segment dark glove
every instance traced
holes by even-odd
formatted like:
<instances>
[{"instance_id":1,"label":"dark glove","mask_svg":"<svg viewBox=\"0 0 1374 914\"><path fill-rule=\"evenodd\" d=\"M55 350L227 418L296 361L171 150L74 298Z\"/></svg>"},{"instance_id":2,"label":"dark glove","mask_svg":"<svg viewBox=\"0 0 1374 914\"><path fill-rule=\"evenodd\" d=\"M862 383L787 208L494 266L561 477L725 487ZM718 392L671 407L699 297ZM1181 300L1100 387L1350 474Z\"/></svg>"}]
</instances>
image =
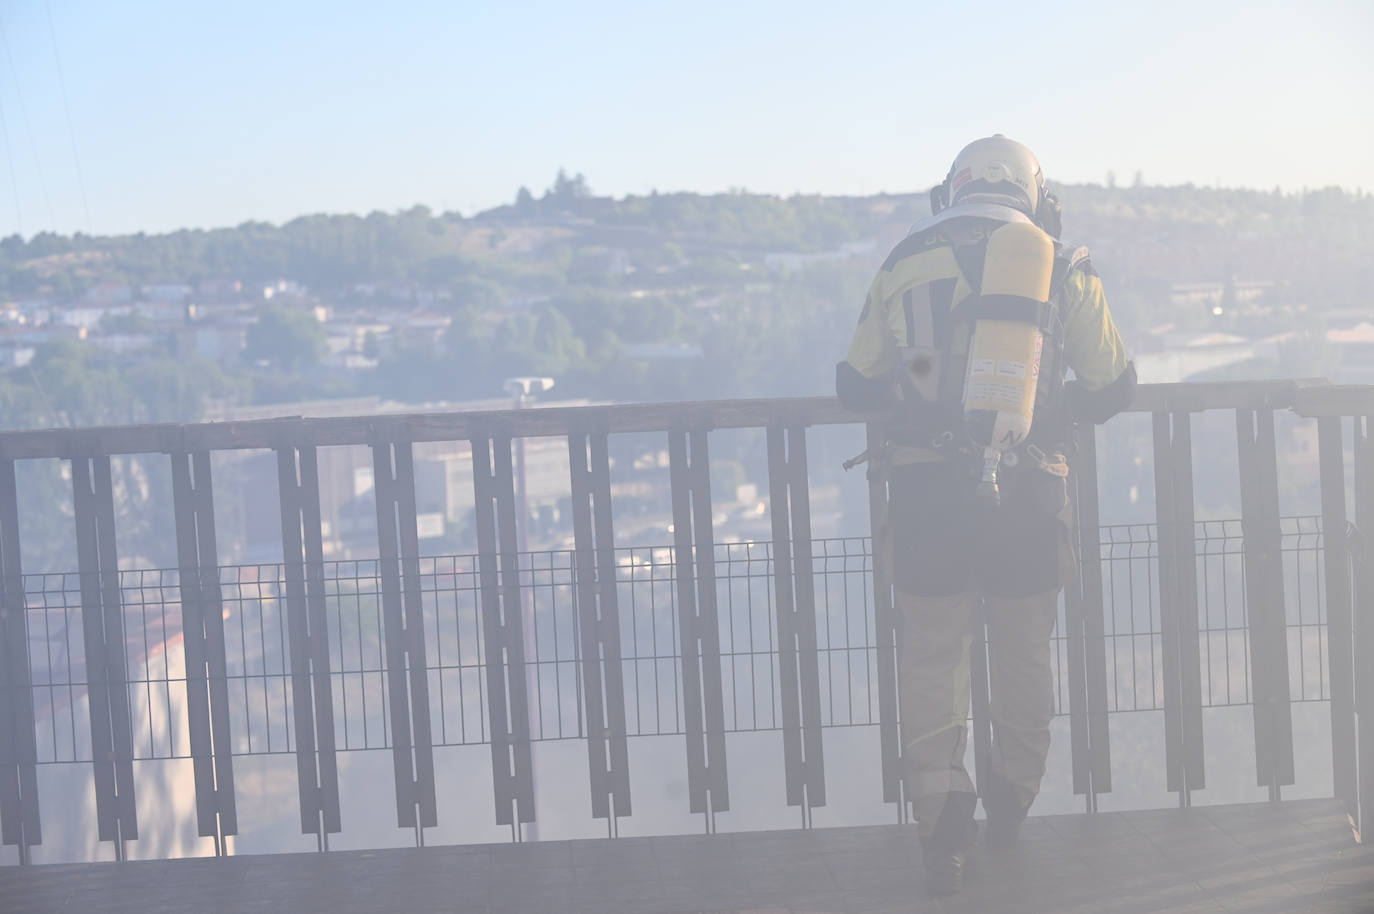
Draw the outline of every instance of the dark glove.
<instances>
[{"instance_id":1,"label":"dark glove","mask_svg":"<svg viewBox=\"0 0 1374 914\"><path fill-rule=\"evenodd\" d=\"M889 408L897 402L894 387L891 378L868 378L863 375L848 362L844 361L836 365L836 392L843 405L852 411L861 412L877 411Z\"/></svg>"},{"instance_id":2,"label":"dark glove","mask_svg":"<svg viewBox=\"0 0 1374 914\"><path fill-rule=\"evenodd\" d=\"M1096 391L1090 391L1077 381L1069 382L1065 388L1065 406L1071 421L1102 424L1131 405L1137 384L1137 375L1133 362L1128 362L1126 368L1115 381Z\"/></svg>"}]
</instances>

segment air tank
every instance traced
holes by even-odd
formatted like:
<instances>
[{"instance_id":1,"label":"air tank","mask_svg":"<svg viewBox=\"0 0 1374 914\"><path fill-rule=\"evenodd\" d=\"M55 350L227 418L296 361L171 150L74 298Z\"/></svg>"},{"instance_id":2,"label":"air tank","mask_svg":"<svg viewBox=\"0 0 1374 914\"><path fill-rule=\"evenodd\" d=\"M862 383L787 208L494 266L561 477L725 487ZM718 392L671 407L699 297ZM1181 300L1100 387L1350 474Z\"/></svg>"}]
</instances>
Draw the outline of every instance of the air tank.
<instances>
[{"instance_id":1,"label":"air tank","mask_svg":"<svg viewBox=\"0 0 1374 914\"><path fill-rule=\"evenodd\" d=\"M982 470L976 493L994 504L999 500L998 471L1004 454L1023 442L1031 430L1044 340L1039 319L1049 297L1055 250L1049 236L1032 224L1008 223L995 230L988 239L977 313L972 333L962 399L965 428L974 447L982 447Z\"/></svg>"}]
</instances>

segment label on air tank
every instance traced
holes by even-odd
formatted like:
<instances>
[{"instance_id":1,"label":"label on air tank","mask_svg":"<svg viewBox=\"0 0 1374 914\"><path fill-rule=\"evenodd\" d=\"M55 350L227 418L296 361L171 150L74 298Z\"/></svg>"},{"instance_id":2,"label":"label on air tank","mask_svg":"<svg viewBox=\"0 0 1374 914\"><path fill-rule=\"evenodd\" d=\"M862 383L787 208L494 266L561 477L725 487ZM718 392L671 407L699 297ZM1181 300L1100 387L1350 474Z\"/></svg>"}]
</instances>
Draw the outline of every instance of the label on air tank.
<instances>
[{"instance_id":1,"label":"label on air tank","mask_svg":"<svg viewBox=\"0 0 1374 914\"><path fill-rule=\"evenodd\" d=\"M1022 385L983 378L969 380L966 392L966 409L1013 410L1020 408L1023 396Z\"/></svg>"}]
</instances>

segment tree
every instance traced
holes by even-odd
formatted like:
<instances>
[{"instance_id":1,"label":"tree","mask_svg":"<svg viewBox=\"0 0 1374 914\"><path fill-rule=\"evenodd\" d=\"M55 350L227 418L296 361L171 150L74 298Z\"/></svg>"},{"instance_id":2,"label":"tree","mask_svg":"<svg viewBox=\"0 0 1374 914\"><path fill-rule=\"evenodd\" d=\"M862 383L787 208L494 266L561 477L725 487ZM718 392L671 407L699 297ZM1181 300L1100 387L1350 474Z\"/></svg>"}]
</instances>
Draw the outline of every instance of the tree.
<instances>
[{"instance_id":1,"label":"tree","mask_svg":"<svg viewBox=\"0 0 1374 914\"><path fill-rule=\"evenodd\" d=\"M577 336L567 318L554 307L543 309L535 324L533 338L535 349L534 360L530 367L536 372L557 375L581 368L586 356L586 346L582 339Z\"/></svg>"},{"instance_id":2,"label":"tree","mask_svg":"<svg viewBox=\"0 0 1374 914\"><path fill-rule=\"evenodd\" d=\"M591 191L582 172L569 178L565 169L560 168L556 176L554 184L548 194L558 202L572 202L590 197Z\"/></svg>"},{"instance_id":3,"label":"tree","mask_svg":"<svg viewBox=\"0 0 1374 914\"><path fill-rule=\"evenodd\" d=\"M323 355L326 347L324 327L309 312L266 305L259 313L259 320L247 332L245 354L251 361L265 361L285 370L292 371L314 366Z\"/></svg>"},{"instance_id":4,"label":"tree","mask_svg":"<svg viewBox=\"0 0 1374 914\"><path fill-rule=\"evenodd\" d=\"M505 297L500 285L482 277L469 275L457 278L449 286L454 302L458 309L470 308L474 309L470 319L479 316L483 310L500 307Z\"/></svg>"}]
</instances>

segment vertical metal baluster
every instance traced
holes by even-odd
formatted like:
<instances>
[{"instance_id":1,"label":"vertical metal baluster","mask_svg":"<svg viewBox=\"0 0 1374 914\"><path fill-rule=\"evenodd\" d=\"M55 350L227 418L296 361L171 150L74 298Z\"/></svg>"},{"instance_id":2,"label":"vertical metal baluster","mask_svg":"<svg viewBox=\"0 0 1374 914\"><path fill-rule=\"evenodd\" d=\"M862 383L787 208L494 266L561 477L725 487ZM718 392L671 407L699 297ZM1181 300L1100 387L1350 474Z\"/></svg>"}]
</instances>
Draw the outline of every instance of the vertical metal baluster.
<instances>
[{"instance_id":1,"label":"vertical metal baluster","mask_svg":"<svg viewBox=\"0 0 1374 914\"><path fill-rule=\"evenodd\" d=\"M796 614L795 629L799 649L801 714L806 770L807 804L812 809L826 804L815 588L809 497L809 480L804 426L797 424L788 429L788 457L793 556L793 579L796 590L794 605Z\"/></svg>"},{"instance_id":2,"label":"vertical metal baluster","mask_svg":"<svg viewBox=\"0 0 1374 914\"><path fill-rule=\"evenodd\" d=\"M203 613L196 525L189 456L183 452L171 455L174 511L183 638L183 648L186 677L188 730L194 777L197 811L198 833L202 837L218 835L210 718L211 714L205 671Z\"/></svg>"},{"instance_id":3,"label":"vertical metal baluster","mask_svg":"<svg viewBox=\"0 0 1374 914\"><path fill-rule=\"evenodd\" d=\"M1273 412L1239 409L1236 413L1242 504L1242 533L1251 654L1252 697L1257 783L1268 788L1272 802L1280 799L1280 787L1294 782L1288 659L1275 436Z\"/></svg>"},{"instance_id":4,"label":"vertical metal baluster","mask_svg":"<svg viewBox=\"0 0 1374 914\"><path fill-rule=\"evenodd\" d=\"M1077 466L1077 510L1084 652L1088 718L1088 733L1091 758L1091 810L1097 809L1096 795L1112 791L1110 739L1108 724L1107 645L1105 634L1096 441L1095 428L1089 424L1081 429Z\"/></svg>"},{"instance_id":5,"label":"vertical metal baluster","mask_svg":"<svg viewBox=\"0 0 1374 914\"><path fill-rule=\"evenodd\" d=\"M982 787L991 782L992 738L990 707L990 685L989 642L984 605L980 600L971 615L970 672L971 725L975 767L974 778L977 786Z\"/></svg>"},{"instance_id":6,"label":"vertical metal baluster","mask_svg":"<svg viewBox=\"0 0 1374 914\"><path fill-rule=\"evenodd\" d=\"M692 529L695 536L697 600L705 708L705 729L712 818L714 813L729 810L729 795L724 732L724 702L714 544L713 511L710 483L707 432L704 428L695 428L690 433L693 518Z\"/></svg>"},{"instance_id":7,"label":"vertical metal baluster","mask_svg":"<svg viewBox=\"0 0 1374 914\"><path fill-rule=\"evenodd\" d=\"M1164 695L1165 742L1167 790L1180 793L1180 804L1186 805L1186 777L1183 761L1179 688L1179 667L1176 626L1174 621L1179 599L1176 567L1178 559L1177 539L1178 535L1174 509L1175 505L1172 434L1169 413L1154 413L1153 418L1153 437L1159 593Z\"/></svg>"},{"instance_id":8,"label":"vertical metal baluster","mask_svg":"<svg viewBox=\"0 0 1374 914\"><path fill-rule=\"evenodd\" d=\"M341 830L327 624L325 609L318 473L314 447L283 446L277 450L282 521L282 531L297 764L303 833L316 834L322 851L327 849L327 835Z\"/></svg>"},{"instance_id":9,"label":"vertical metal baluster","mask_svg":"<svg viewBox=\"0 0 1374 914\"><path fill-rule=\"evenodd\" d=\"M1355 556L1354 656L1362 658L1374 657L1374 416L1355 419L1355 521L1360 534ZM1374 833L1374 669L1366 662L1354 667L1357 759L1358 763L1357 779L1358 801L1353 823L1357 840L1363 843L1366 832Z\"/></svg>"},{"instance_id":10,"label":"vertical metal baluster","mask_svg":"<svg viewBox=\"0 0 1374 914\"><path fill-rule=\"evenodd\" d=\"M597 578L600 618L600 639L604 681L605 723L609 744L609 769L615 817L632 815L632 807L628 758L626 705L621 637L621 624L616 564L608 439L604 433L591 438L591 478L593 497L593 524L597 562Z\"/></svg>"},{"instance_id":11,"label":"vertical metal baluster","mask_svg":"<svg viewBox=\"0 0 1374 914\"><path fill-rule=\"evenodd\" d=\"M99 573L110 696L110 709L121 842L136 839L138 835L135 794L132 765L133 755L132 726L127 688L128 677L123 614L116 542L113 486L111 460L107 455L93 458L95 509L95 524L98 533Z\"/></svg>"},{"instance_id":12,"label":"vertical metal baluster","mask_svg":"<svg viewBox=\"0 0 1374 914\"><path fill-rule=\"evenodd\" d=\"M398 827L417 828L416 801L410 728L411 718L404 671L406 650L404 632L395 491L396 485L393 446L389 439L372 443L373 465L373 486L379 549L379 572L385 647L387 694L390 707L391 745L394 787Z\"/></svg>"},{"instance_id":13,"label":"vertical metal baluster","mask_svg":"<svg viewBox=\"0 0 1374 914\"><path fill-rule=\"evenodd\" d=\"M411 443L396 444L396 495L405 632L415 772L415 797L419 810L419 824L421 828L437 826L437 807L429 681L424 621L424 606L421 579L413 452Z\"/></svg>"},{"instance_id":14,"label":"vertical metal baluster","mask_svg":"<svg viewBox=\"0 0 1374 914\"><path fill-rule=\"evenodd\" d=\"M607 435L578 433L569 436L578 616L581 650L582 680L590 772L593 817L609 819L608 825L614 830L614 819L631 813L624 687L620 643L620 624L613 536Z\"/></svg>"},{"instance_id":15,"label":"vertical metal baluster","mask_svg":"<svg viewBox=\"0 0 1374 914\"><path fill-rule=\"evenodd\" d=\"M767 429L776 619L778 637L787 803L803 807L803 825L810 823L810 809L824 804L825 793L822 740L820 726L820 690L808 491L803 427L772 424Z\"/></svg>"},{"instance_id":16,"label":"vertical metal baluster","mask_svg":"<svg viewBox=\"0 0 1374 914\"><path fill-rule=\"evenodd\" d=\"M1344 451L1341 416L1318 418L1324 578L1326 601L1334 795L1345 804L1348 813L1355 813L1357 800L1356 779L1354 680L1351 575L1351 565L1347 535L1347 516Z\"/></svg>"},{"instance_id":17,"label":"vertical metal baluster","mask_svg":"<svg viewBox=\"0 0 1374 914\"><path fill-rule=\"evenodd\" d=\"M1079 579L1065 582L1064 595L1066 629L1064 633L1068 656L1067 666L1072 778L1074 794L1087 796L1087 809L1092 812L1093 804L1091 749L1089 731L1086 666L1086 642L1084 620L1085 598L1089 584L1087 580L1088 553L1085 546L1079 551ZM1083 492L1087 485L1080 465L1084 439L1093 434L1093 427L1089 425L1075 430L1073 472L1072 479L1074 508L1081 513ZM1077 526L1081 531L1082 522L1080 517ZM1095 486L1095 474L1090 483Z\"/></svg>"},{"instance_id":18,"label":"vertical metal baluster","mask_svg":"<svg viewBox=\"0 0 1374 914\"><path fill-rule=\"evenodd\" d=\"M674 549L683 695L682 699L688 768L689 809L693 813L707 813L706 758L703 721L704 715L701 691L700 653L696 601L695 563L692 556L692 533L691 482L689 474L686 431L675 431L669 433L670 479Z\"/></svg>"},{"instance_id":19,"label":"vertical metal baluster","mask_svg":"<svg viewBox=\"0 0 1374 914\"><path fill-rule=\"evenodd\" d=\"M1165 686L1166 752L1169 790L1178 792L1180 805L1191 806L1191 791L1205 786L1201 713L1201 684L1196 567L1196 540L1192 478L1190 420L1188 413L1155 413L1154 418L1154 440L1161 621Z\"/></svg>"},{"instance_id":20,"label":"vertical metal baluster","mask_svg":"<svg viewBox=\"0 0 1374 914\"><path fill-rule=\"evenodd\" d=\"M510 437L480 437L472 439L479 548L479 572L488 702L497 823L512 826L514 837L521 837L517 825L535 821L532 762L519 571L517 561L514 487Z\"/></svg>"},{"instance_id":21,"label":"vertical metal baluster","mask_svg":"<svg viewBox=\"0 0 1374 914\"><path fill-rule=\"evenodd\" d=\"M16 846L21 865L29 862L29 847L41 844L42 836L36 767L37 741L26 619L27 608L22 576L15 461L0 458L0 661L4 664L3 695L0 699L0 837L5 845Z\"/></svg>"},{"instance_id":22,"label":"vertical metal baluster","mask_svg":"<svg viewBox=\"0 0 1374 914\"><path fill-rule=\"evenodd\" d=\"M720 656L708 455L705 430L669 432L669 449L682 666L683 701L687 739L690 811L706 815L707 831L714 831L714 813L729 809L724 730L723 693Z\"/></svg>"},{"instance_id":23,"label":"vertical metal baluster","mask_svg":"<svg viewBox=\"0 0 1374 914\"><path fill-rule=\"evenodd\" d=\"M423 844L423 828L437 825L431 729L419 569L419 555L412 445L400 435L390 434L373 443L374 485L379 541L379 561L385 633L394 779L399 827L415 828L417 844Z\"/></svg>"},{"instance_id":24,"label":"vertical metal baluster","mask_svg":"<svg viewBox=\"0 0 1374 914\"><path fill-rule=\"evenodd\" d=\"M313 710L309 672L308 621L305 605L305 579L300 520L300 488L295 447L284 447L277 450L280 507L282 519L283 568L285 577L285 607L287 618L292 694L292 710L302 832L323 838L320 820L319 788L316 770Z\"/></svg>"},{"instance_id":25,"label":"vertical metal baluster","mask_svg":"<svg viewBox=\"0 0 1374 914\"><path fill-rule=\"evenodd\" d=\"M210 453L205 449L192 454L192 468L195 480L195 495L200 564L200 579L205 637L205 653L209 685L212 735L214 742L215 776L222 850L224 836L237 834L237 819L233 769L233 747L223 604L214 517Z\"/></svg>"},{"instance_id":26,"label":"vertical metal baluster","mask_svg":"<svg viewBox=\"0 0 1374 914\"><path fill-rule=\"evenodd\" d=\"M870 462L867 466L869 488L870 536L873 574L876 662L883 801L897 804L899 823L907 820L907 801L904 796L904 780L899 721L897 674L897 636L896 613L892 591L891 546L888 525L889 519L886 481ZM886 429L870 423L866 428L866 447L874 454L886 439Z\"/></svg>"},{"instance_id":27,"label":"vertical metal baluster","mask_svg":"<svg viewBox=\"0 0 1374 914\"><path fill-rule=\"evenodd\" d=\"M778 643L786 798L789 806L802 806L805 800L806 776L804 751L802 743L801 686L798 674L799 659L796 633L789 500L790 480L788 476L785 429L777 424L767 428L767 439L773 567L775 584L774 597Z\"/></svg>"},{"instance_id":28,"label":"vertical metal baluster","mask_svg":"<svg viewBox=\"0 0 1374 914\"><path fill-rule=\"evenodd\" d=\"M332 681L325 588L320 493L316 447L300 447L301 514L305 560L306 598L309 615L309 642L322 815L326 835L341 831Z\"/></svg>"},{"instance_id":29,"label":"vertical metal baluster","mask_svg":"<svg viewBox=\"0 0 1374 914\"><path fill-rule=\"evenodd\" d=\"M597 564L592 517L591 472L588 465L588 435L569 434L570 483L574 534L574 564L577 587L578 628L581 645L581 661L592 814L594 818L611 819L610 764L608 754L606 716L599 651L599 628Z\"/></svg>"},{"instance_id":30,"label":"vertical metal baluster","mask_svg":"<svg viewBox=\"0 0 1374 914\"><path fill-rule=\"evenodd\" d=\"M128 703L124 636L113 519L113 492L109 456L101 455L71 458L88 694L99 840L113 842L117 859L123 859L125 841L137 838L137 824L132 772L132 737Z\"/></svg>"},{"instance_id":31,"label":"vertical metal baluster","mask_svg":"<svg viewBox=\"0 0 1374 914\"><path fill-rule=\"evenodd\" d=\"M226 658L218 562L214 529L213 498L208 450L189 454L182 451L171 454L174 508L182 610L183 642L186 672L188 726L196 790L198 835L215 838L217 855L227 853L224 838L237 832Z\"/></svg>"}]
</instances>

